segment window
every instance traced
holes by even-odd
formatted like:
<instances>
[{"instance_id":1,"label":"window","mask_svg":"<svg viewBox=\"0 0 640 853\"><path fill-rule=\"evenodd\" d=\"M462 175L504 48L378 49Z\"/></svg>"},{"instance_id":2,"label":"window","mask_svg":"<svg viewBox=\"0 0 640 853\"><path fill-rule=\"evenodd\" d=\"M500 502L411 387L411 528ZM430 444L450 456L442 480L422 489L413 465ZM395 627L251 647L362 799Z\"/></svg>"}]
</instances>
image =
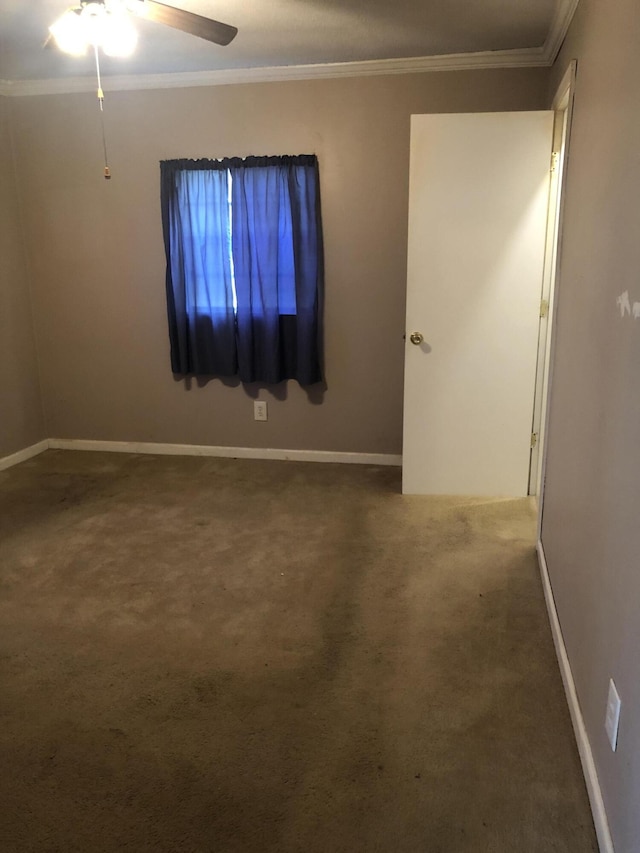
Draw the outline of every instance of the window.
<instances>
[{"instance_id":1,"label":"window","mask_svg":"<svg viewBox=\"0 0 640 853\"><path fill-rule=\"evenodd\" d=\"M219 160L174 160L161 162L161 195L164 238L167 264L166 283L172 370L179 375L239 376L242 381L275 383L292 378L307 386L321 380L321 312L323 281L322 236L317 158L313 155L234 158Z\"/></svg>"}]
</instances>

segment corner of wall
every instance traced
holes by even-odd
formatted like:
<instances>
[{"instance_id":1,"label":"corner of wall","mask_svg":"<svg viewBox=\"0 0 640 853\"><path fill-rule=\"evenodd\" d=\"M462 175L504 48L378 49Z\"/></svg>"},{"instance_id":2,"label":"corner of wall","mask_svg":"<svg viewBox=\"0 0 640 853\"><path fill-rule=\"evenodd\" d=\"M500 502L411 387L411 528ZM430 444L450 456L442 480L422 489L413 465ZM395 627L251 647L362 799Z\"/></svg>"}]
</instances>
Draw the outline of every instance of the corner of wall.
<instances>
[{"instance_id":1,"label":"corner of wall","mask_svg":"<svg viewBox=\"0 0 640 853\"><path fill-rule=\"evenodd\" d=\"M39 395L41 418L40 438L44 441L49 434L47 413L44 400L42 366L40 350L38 329L34 304L32 267L27 242L23 199L19 174L14 131L14 102L13 98L7 98L8 104L8 123L9 139L14 182L16 193L19 226L21 238L21 250L23 257L26 277L28 298L37 370L37 383Z\"/></svg>"},{"instance_id":2,"label":"corner of wall","mask_svg":"<svg viewBox=\"0 0 640 853\"><path fill-rule=\"evenodd\" d=\"M542 538L538 538L536 548L545 600L558 662L578 749L592 812L597 837L601 853L615 853L609 826L599 779L588 734L579 701L552 589Z\"/></svg>"}]
</instances>

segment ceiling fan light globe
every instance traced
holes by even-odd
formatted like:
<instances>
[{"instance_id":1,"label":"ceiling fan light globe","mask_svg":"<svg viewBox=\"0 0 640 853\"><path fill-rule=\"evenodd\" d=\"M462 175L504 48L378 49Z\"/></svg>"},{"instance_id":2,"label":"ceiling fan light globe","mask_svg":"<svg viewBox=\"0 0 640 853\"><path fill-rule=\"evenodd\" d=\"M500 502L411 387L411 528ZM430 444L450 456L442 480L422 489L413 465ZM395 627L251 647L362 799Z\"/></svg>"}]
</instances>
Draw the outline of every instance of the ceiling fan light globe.
<instances>
[{"instance_id":1,"label":"ceiling fan light globe","mask_svg":"<svg viewBox=\"0 0 640 853\"><path fill-rule=\"evenodd\" d=\"M135 28L124 14L108 14L105 16L103 29L101 35L101 47L106 55L117 57L126 57L131 55L135 49L137 42L138 35Z\"/></svg>"},{"instance_id":2,"label":"ceiling fan light globe","mask_svg":"<svg viewBox=\"0 0 640 853\"><path fill-rule=\"evenodd\" d=\"M80 56L85 54L88 46L84 24L79 12L73 9L69 9L48 28L60 50L71 55Z\"/></svg>"},{"instance_id":3,"label":"ceiling fan light globe","mask_svg":"<svg viewBox=\"0 0 640 853\"><path fill-rule=\"evenodd\" d=\"M101 3L91 2L83 6L81 14L81 19L86 41L97 48L101 45L104 22L107 16L105 8Z\"/></svg>"}]
</instances>

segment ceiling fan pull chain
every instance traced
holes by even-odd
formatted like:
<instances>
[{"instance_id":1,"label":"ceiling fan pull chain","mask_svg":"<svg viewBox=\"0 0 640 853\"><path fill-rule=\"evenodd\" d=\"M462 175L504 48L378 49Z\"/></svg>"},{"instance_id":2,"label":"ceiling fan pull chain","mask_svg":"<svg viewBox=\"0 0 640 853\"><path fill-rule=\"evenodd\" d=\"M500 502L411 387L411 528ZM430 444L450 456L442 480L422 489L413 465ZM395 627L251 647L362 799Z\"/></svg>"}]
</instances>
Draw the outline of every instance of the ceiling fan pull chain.
<instances>
[{"instance_id":1,"label":"ceiling fan pull chain","mask_svg":"<svg viewBox=\"0 0 640 853\"><path fill-rule=\"evenodd\" d=\"M101 84L101 78L100 69L98 48L97 44L94 44L94 52L96 64L97 82L98 86L97 90L97 94L100 110L101 125L104 157L105 166L104 167L104 177L106 180L110 180L111 176L108 160L106 138L104 122L104 109L103 105L104 101L104 93Z\"/></svg>"}]
</instances>

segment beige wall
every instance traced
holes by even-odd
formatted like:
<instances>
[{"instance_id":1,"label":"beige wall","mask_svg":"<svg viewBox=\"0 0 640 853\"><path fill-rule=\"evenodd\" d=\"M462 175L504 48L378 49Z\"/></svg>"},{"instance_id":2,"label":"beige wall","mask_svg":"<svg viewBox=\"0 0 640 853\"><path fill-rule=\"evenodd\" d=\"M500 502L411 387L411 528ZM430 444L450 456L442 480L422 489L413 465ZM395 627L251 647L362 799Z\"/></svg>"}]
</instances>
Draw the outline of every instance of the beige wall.
<instances>
[{"instance_id":1,"label":"beige wall","mask_svg":"<svg viewBox=\"0 0 640 853\"><path fill-rule=\"evenodd\" d=\"M546 106L547 69L461 72L107 94L105 118L113 179L102 179L102 147L95 95L15 98L15 129L19 177L26 204L26 225L33 276L45 404L50 435L57 437L400 453L401 445L404 309L408 191L409 118L411 113L532 109ZM159 205L159 161L164 158L314 152L319 155L326 252L326 394L307 394L294 383L259 395L269 401L269 422L252 421L252 401L257 388L229 387L217 380L188 389L171 376L164 294L164 260Z\"/></svg>"},{"instance_id":2,"label":"beige wall","mask_svg":"<svg viewBox=\"0 0 640 853\"><path fill-rule=\"evenodd\" d=\"M40 396L38 371L33 326L29 295L26 258L21 230L9 122L10 105L8 99L0 96L0 458L33 444L45 437Z\"/></svg>"},{"instance_id":3,"label":"beige wall","mask_svg":"<svg viewBox=\"0 0 640 853\"><path fill-rule=\"evenodd\" d=\"M571 58L579 60L568 176L557 329L557 346L553 380L542 537L565 641L594 755L617 853L639 853L640 844L640 320L621 316L615 299L626 290L632 301L640 301L640 16L637 0L604 3L599 0L583 0L553 74L553 90ZM607 742L604 727L608 681L613 676L623 702L618 747L614 755Z\"/></svg>"}]
</instances>

